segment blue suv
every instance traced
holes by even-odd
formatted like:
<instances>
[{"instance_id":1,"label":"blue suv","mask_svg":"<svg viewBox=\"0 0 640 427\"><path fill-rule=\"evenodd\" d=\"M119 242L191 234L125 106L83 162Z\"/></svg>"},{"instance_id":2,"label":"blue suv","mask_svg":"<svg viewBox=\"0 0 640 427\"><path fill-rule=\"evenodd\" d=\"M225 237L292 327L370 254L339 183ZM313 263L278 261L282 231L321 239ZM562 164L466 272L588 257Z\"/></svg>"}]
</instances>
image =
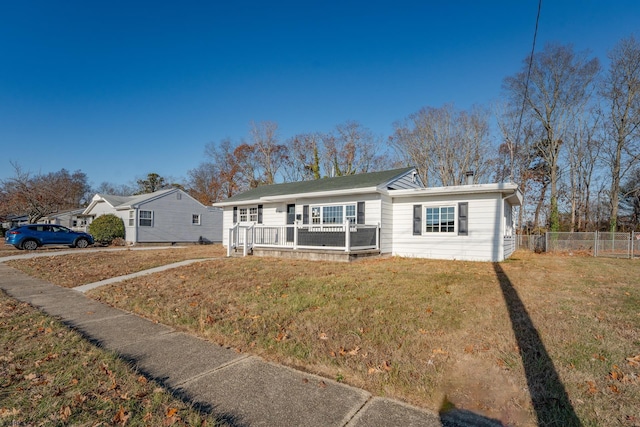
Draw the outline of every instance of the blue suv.
<instances>
[{"instance_id":1,"label":"blue suv","mask_svg":"<svg viewBox=\"0 0 640 427\"><path fill-rule=\"evenodd\" d=\"M72 247L85 248L94 243L93 237L87 233L74 231L64 226L47 224L29 224L24 226L14 227L5 233L5 243L14 246L18 249L31 250L35 250L39 247L45 245L65 245Z\"/></svg>"}]
</instances>

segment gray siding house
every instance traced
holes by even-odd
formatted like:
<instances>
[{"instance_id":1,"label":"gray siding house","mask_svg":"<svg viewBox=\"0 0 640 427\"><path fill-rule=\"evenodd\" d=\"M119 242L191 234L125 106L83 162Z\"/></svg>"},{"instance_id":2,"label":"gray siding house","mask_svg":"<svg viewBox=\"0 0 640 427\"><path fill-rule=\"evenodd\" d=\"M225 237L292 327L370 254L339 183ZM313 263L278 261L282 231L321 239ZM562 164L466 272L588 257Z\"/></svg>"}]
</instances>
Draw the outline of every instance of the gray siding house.
<instances>
[{"instance_id":1,"label":"gray siding house","mask_svg":"<svg viewBox=\"0 0 640 427\"><path fill-rule=\"evenodd\" d=\"M173 188L146 194L133 196L118 196L103 194L96 194L89 205L82 214L94 218L106 214L113 214L121 218L124 222L126 235L125 240L130 244L155 243L209 243L222 241L222 220L223 214L221 209L203 205L181 189Z\"/></svg>"}]
</instances>

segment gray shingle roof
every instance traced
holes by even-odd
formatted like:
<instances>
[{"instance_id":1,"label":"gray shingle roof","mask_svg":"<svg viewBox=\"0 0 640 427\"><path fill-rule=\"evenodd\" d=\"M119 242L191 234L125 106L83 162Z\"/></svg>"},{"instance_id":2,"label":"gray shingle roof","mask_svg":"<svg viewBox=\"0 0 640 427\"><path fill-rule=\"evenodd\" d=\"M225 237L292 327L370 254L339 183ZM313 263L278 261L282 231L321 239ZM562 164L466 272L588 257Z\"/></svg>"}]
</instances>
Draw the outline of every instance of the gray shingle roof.
<instances>
[{"instance_id":1,"label":"gray shingle roof","mask_svg":"<svg viewBox=\"0 0 640 427\"><path fill-rule=\"evenodd\" d=\"M261 186L236 195L223 201L223 203L257 200L265 197L282 196L290 194L302 194L320 192L376 187L383 186L415 169L412 167L384 171L367 173L308 181L296 182Z\"/></svg>"},{"instance_id":2,"label":"gray shingle roof","mask_svg":"<svg viewBox=\"0 0 640 427\"><path fill-rule=\"evenodd\" d=\"M136 205L145 201L151 199L158 197L166 193L170 192L175 191L175 188L169 188L171 189L160 190L155 192L132 196L119 196L104 194L97 194L115 208L122 207L128 207Z\"/></svg>"}]
</instances>

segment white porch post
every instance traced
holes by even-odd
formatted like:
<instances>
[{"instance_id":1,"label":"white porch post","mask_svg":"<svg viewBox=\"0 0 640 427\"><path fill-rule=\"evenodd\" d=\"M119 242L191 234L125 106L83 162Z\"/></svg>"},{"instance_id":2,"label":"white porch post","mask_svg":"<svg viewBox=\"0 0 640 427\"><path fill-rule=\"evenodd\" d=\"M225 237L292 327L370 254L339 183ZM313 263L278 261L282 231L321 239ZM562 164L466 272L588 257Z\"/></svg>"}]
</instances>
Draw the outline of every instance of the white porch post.
<instances>
[{"instance_id":1,"label":"white porch post","mask_svg":"<svg viewBox=\"0 0 640 427\"><path fill-rule=\"evenodd\" d=\"M348 252L350 249L350 223L348 219L345 219L344 225L345 229L345 252Z\"/></svg>"},{"instance_id":2,"label":"white porch post","mask_svg":"<svg viewBox=\"0 0 640 427\"><path fill-rule=\"evenodd\" d=\"M243 256L245 256L245 258L248 254L248 238L247 240L248 234L248 229L249 228L245 227L243 229Z\"/></svg>"},{"instance_id":3,"label":"white porch post","mask_svg":"<svg viewBox=\"0 0 640 427\"><path fill-rule=\"evenodd\" d=\"M293 228L294 226L294 234L293 249L296 250L298 245L298 228L299 224L297 220L295 220L294 223Z\"/></svg>"},{"instance_id":4,"label":"white porch post","mask_svg":"<svg viewBox=\"0 0 640 427\"><path fill-rule=\"evenodd\" d=\"M227 253L227 257L231 257L231 253L233 238L233 228L230 228L228 231Z\"/></svg>"}]
</instances>

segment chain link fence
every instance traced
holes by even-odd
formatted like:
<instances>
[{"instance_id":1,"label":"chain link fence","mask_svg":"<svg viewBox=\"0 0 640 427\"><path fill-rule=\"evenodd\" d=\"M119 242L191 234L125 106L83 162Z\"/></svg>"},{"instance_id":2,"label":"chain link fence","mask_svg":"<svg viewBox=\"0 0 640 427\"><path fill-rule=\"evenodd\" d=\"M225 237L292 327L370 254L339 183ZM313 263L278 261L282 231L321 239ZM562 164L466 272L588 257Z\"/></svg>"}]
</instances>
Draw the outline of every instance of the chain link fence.
<instances>
[{"instance_id":1,"label":"chain link fence","mask_svg":"<svg viewBox=\"0 0 640 427\"><path fill-rule=\"evenodd\" d=\"M629 233L611 232L546 232L548 233L537 235L518 235L518 248L527 249L537 252L571 252L603 257L640 258L640 233L633 232Z\"/></svg>"}]
</instances>

